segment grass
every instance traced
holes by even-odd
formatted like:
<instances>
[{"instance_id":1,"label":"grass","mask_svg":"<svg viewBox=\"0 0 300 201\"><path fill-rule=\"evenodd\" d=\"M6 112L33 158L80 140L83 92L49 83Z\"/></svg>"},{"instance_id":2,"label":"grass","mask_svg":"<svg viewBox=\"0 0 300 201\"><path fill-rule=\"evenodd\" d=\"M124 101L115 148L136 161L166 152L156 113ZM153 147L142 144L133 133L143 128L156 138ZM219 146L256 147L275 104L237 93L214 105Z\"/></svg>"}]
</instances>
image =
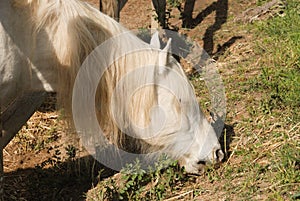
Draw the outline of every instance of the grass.
<instances>
[{"instance_id":1,"label":"grass","mask_svg":"<svg viewBox=\"0 0 300 201\"><path fill-rule=\"evenodd\" d=\"M121 170L120 174L114 177L106 179L102 181L98 184L98 188L91 191L87 196L87 200L163 200L166 196L172 192L177 190L187 178L187 176L183 169L179 167L178 163L167 160L169 159L164 159L156 163L154 170L150 170L146 172L144 169L141 169L141 165L138 160L133 164L129 164ZM161 165L166 163L170 164L167 168L163 168Z\"/></svg>"},{"instance_id":2,"label":"grass","mask_svg":"<svg viewBox=\"0 0 300 201\"><path fill-rule=\"evenodd\" d=\"M251 59L256 61L259 71L241 83L236 87L248 86L242 99L247 105L248 116L240 121L235 129L242 129L243 133L237 133L241 140L237 143L240 143L232 156L237 158L241 157L243 161L238 167L242 175L242 183L234 188L239 194L240 198L259 199L256 195L262 194L266 200L280 200L293 199L293 196L299 194L299 186L300 178L299 167L300 149L299 145L300 135L300 127L299 122L300 112L299 108L300 104L300 17L298 12L300 3L296 1L288 1L284 17L276 17L267 21L259 22L248 27L254 35L256 43L254 46L255 56ZM237 171L229 168L225 171L230 171L231 174L239 175ZM237 101L235 97L231 97L228 102Z\"/></svg>"}]
</instances>

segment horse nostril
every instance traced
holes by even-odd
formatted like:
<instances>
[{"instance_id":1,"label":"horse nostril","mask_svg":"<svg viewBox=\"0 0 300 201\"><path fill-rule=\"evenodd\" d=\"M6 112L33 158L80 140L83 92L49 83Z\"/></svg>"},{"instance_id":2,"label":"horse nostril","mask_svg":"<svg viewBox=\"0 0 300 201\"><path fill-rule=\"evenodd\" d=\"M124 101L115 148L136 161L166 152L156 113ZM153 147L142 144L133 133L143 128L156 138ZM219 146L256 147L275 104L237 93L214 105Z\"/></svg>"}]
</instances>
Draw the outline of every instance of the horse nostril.
<instances>
[{"instance_id":1,"label":"horse nostril","mask_svg":"<svg viewBox=\"0 0 300 201\"><path fill-rule=\"evenodd\" d=\"M199 165L205 165L206 163L207 162L201 160L196 163Z\"/></svg>"},{"instance_id":2,"label":"horse nostril","mask_svg":"<svg viewBox=\"0 0 300 201\"><path fill-rule=\"evenodd\" d=\"M223 160L224 156L223 151L220 149L216 150L216 151L215 155L216 153L215 157L216 155L216 160L217 162L221 162Z\"/></svg>"}]
</instances>

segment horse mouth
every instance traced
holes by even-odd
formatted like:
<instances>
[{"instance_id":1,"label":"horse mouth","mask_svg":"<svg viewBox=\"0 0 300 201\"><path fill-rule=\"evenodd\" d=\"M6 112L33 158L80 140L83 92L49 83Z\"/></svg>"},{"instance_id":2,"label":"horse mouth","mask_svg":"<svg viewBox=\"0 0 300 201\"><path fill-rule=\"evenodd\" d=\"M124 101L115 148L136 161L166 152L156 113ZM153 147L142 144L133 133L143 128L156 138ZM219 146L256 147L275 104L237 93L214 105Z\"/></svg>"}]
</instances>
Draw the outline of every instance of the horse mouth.
<instances>
[{"instance_id":1,"label":"horse mouth","mask_svg":"<svg viewBox=\"0 0 300 201\"><path fill-rule=\"evenodd\" d=\"M224 154L222 150L221 149L217 149L219 150L216 150L216 156L215 154L216 163L221 163L222 162L224 158Z\"/></svg>"}]
</instances>

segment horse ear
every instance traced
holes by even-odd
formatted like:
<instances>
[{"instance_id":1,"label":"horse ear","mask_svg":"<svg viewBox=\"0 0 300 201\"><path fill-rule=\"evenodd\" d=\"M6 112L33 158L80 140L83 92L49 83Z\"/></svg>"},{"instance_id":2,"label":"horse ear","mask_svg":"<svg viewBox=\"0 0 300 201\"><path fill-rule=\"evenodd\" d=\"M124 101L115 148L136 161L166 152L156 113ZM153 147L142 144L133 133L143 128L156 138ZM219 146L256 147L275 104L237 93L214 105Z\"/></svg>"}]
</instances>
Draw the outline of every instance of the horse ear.
<instances>
[{"instance_id":1,"label":"horse ear","mask_svg":"<svg viewBox=\"0 0 300 201\"><path fill-rule=\"evenodd\" d=\"M159 34L157 30L152 36L150 41L150 45L155 48L160 49L160 45Z\"/></svg>"},{"instance_id":2,"label":"horse ear","mask_svg":"<svg viewBox=\"0 0 300 201\"><path fill-rule=\"evenodd\" d=\"M170 38L167 43L165 47L161 52L160 50L159 57L159 74L165 74L163 73L168 70L167 69L166 67L168 62L170 47L171 49L171 38Z\"/></svg>"},{"instance_id":3,"label":"horse ear","mask_svg":"<svg viewBox=\"0 0 300 201\"><path fill-rule=\"evenodd\" d=\"M172 37L171 39L170 37L165 47L162 51L168 52L170 50L171 46Z\"/></svg>"}]
</instances>

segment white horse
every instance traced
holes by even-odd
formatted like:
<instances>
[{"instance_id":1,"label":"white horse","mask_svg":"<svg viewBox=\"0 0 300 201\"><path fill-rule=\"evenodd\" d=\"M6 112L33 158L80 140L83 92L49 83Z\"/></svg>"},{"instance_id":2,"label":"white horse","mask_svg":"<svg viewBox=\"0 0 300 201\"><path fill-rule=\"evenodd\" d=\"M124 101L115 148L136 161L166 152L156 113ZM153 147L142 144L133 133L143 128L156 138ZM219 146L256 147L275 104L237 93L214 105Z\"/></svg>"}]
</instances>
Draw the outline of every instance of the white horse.
<instances>
[{"instance_id":1,"label":"white horse","mask_svg":"<svg viewBox=\"0 0 300 201\"><path fill-rule=\"evenodd\" d=\"M180 164L185 167L187 172L196 173L201 169L204 163L219 163L224 157L214 129L191 99L193 91L181 67L169 53L170 40L162 52L158 50L160 45L156 33L150 45L145 43L130 33L128 39L123 45L144 48L142 52L126 55L115 62L103 73L96 92L95 104L98 122L109 141L121 147L139 147L143 153L160 150L178 159ZM128 32L125 28L111 18L101 13L90 5L77 0L28 0L24 1L12 0L1 0L0 6L0 102L4 108L18 96L29 91L57 91L64 107L70 107L73 87L77 74L85 60L96 47L112 37ZM122 47L118 47L118 43L123 43L116 38L116 47L109 47L102 58L113 56L122 50ZM154 85L147 85L131 94L127 92L145 83L148 78ZM121 79L133 70L140 79ZM174 73L187 84L179 85L174 78ZM175 86L176 92L171 92L165 87L157 87L161 86ZM150 66L141 71L139 66ZM125 132L132 137L126 138ZM129 101L129 105L123 105ZM150 128L145 132L144 128Z\"/></svg>"}]
</instances>

